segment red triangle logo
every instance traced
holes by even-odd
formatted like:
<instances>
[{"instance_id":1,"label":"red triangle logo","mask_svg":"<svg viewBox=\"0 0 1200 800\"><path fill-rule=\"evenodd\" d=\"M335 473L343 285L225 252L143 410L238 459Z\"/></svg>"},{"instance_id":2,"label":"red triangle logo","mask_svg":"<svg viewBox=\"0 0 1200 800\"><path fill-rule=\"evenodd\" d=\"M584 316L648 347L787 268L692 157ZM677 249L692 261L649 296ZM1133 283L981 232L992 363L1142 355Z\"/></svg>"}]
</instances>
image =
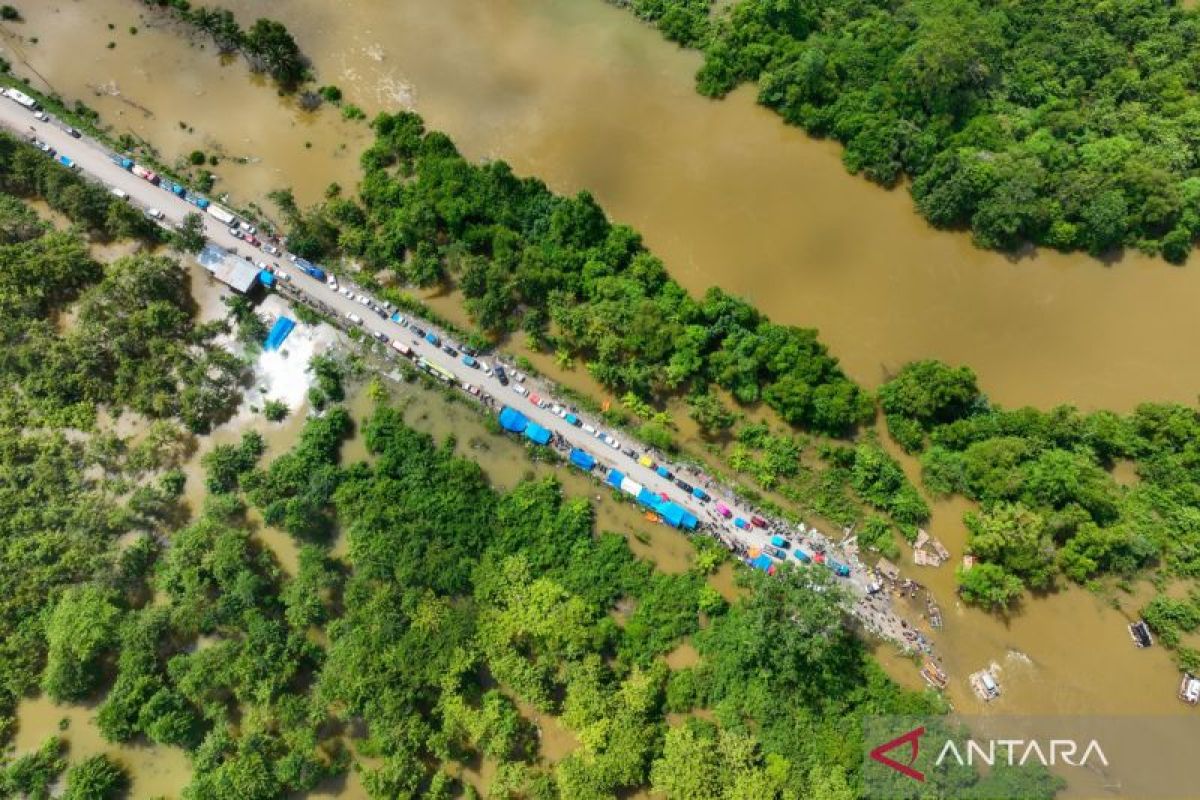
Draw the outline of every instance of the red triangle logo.
<instances>
[{"instance_id":1,"label":"red triangle logo","mask_svg":"<svg viewBox=\"0 0 1200 800\"><path fill-rule=\"evenodd\" d=\"M925 732L925 728L921 726L875 748L869 752L870 758L900 773L920 782L925 782L925 775L913 767L919 752L919 739ZM909 757L906 764L884 755L891 751L905 744L909 744Z\"/></svg>"}]
</instances>

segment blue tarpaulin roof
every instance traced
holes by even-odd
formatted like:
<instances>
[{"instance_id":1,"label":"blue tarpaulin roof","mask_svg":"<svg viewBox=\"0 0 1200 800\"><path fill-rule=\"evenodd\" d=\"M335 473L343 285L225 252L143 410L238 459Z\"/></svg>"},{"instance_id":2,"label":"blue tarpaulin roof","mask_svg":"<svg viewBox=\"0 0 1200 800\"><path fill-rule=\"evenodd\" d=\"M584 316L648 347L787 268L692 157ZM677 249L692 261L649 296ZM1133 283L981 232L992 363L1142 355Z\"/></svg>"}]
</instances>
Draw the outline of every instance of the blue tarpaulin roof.
<instances>
[{"instance_id":1,"label":"blue tarpaulin roof","mask_svg":"<svg viewBox=\"0 0 1200 800\"><path fill-rule=\"evenodd\" d=\"M658 511L666 523L676 527L682 527L686 512L683 507L673 502L664 502L659 505Z\"/></svg>"},{"instance_id":2,"label":"blue tarpaulin roof","mask_svg":"<svg viewBox=\"0 0 1200 800\"><path fill-rule=\"evenodd\" d=\"M278 349L286 338L295 327L295 322L287 317L281 316L276 321L269 333L264 343L264 350L271 351Z\"/></svg>"},{"instance_id":3,"label":"blue tarpaulin roof","mask_svg":"<svg viewBox=\"0 0 1200 800\"><path fill-rule=\"evenodd\" d=\"M643 505L657 512L661 501L657 495L648 489L643 487L636 497L637 501Z\"/></svg>"},{"instance_id":4,"label":"blue tarpaulin roof","mask_svg":"<svg viewBox=\"0 0 1200 800\"><path fill-rule=\"evenodd\" d=\"M774 566L773 560L765 554L761 554L751 561L751 566L768 573Z\"/></svg>"},{"instance_id":5,"label":"blue tarpaulin roof","mask_svg":"<svg viewBox=\"0 0 1200 800\"><path fill-rule=\"evenodd\" d=\"M259 270L258 279L260 283L269 288L274 286L275 282L274 274L268 270Z\"/></svg>"},{"instance_id":6,"label":"blue tarpaulin roof","mask_svg":"<svg viewBox=\"0 0 1200 800\"><path fill-rule=\"evenodd\" d=\"M520 412L506 406L501 409L499 417L499 421L502 428L507 431L515 433L520 433L524 431L528 424L528 419Z\"/></svg>"},{"instance_id":7,"label":"blue tarpaulin roof","mask_svg":"<svg viewBox=\"0 0 1200 800\"><path fill-rule=\"evenodd\" d=\"M591 470L596 463L595 458L583 450L577 448L570 451L570 459L571 463L585 470Z\"/></svg>"},{"instance_id":8,"label":"blue tarpaulin roof","mask_svg":"<svg viewBox=\"0 0 1200 800\"><path fill-rule=\"evenodd\" d=\"M524 431L524 435L532 441L538 444L543 445L548 444L552 437L551 431L533 422L528 422L527 426Z\"/></svg>"},{"instance_id":9,"label":"blue tarpaulin roof","mask_svg":"<svg viewBox=\"0 0 1200 800\"><path fill-rule=\"evenodd\" d=\"M685 510L682 519L682 527L687 530L695 530L698 526L698 520L696 516Z\"/></svg>"},{"instance_id":10,"label":"blue tarpaulin roof","mask_svg":"<svg viewBox=\"0 0 1200 800\"><path fill-rule=\"evenodd\" d=\"M607 478L607 482L612 486L619 489L621 484L625 477L624 474L617 470L611 469L608 474Z\"/></svg>"}]
</instances>

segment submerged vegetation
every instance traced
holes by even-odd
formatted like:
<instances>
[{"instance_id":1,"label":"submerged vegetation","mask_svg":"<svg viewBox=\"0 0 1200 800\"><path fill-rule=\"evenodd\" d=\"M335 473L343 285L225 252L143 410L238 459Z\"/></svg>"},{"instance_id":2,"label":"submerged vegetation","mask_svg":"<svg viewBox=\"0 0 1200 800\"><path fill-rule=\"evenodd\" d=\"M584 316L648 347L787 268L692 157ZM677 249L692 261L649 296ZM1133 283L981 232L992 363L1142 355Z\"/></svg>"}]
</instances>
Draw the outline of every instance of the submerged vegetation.
<instances>
[{"instance_id":1,"label":"submerged vegetation","mask_svg":"<svg viewBox=\"0 0 1200 800\"><path fill-rule=\"evenodd\" d=\"M1200 12L1173 1L1138 0L1117 5L1074 0L1017 3L971 0L881 2L877 0L740 0L711 13L708 0L617 0L659 27L666 37L704 52L696 88L708 96L722 96L743 82L758 82L758 101L810 133L843 142L846 169L887 186L907 181L919 212L936 227L969 227L982 247L1011 250L1029 243L1102 255L1125 245L1179 262L1186 258L1200 233L1200 143L1191 133L1200 110L1200 77L1190 56L1200 32Z\"/></svg>"},{"instance_id":2,"label":"submerged vegetation","mask_svg":"<svg viewBox=\"0 0 1200 800\"><path fill-rule=\"evenodd\" d=\"M1173 404L1144 404L1124 417L1105 410L1084 414L1071 407L1005 410L988 403L970 370L928 361L909 364L879 391L889 430L909 451L920 454L925 485L936 494L961 494L980 503L980 509L967 515L968 547L983 563L959 574L964 597L985 605L1004 607L1016 601L1026 588L1041 592L1052 588L1060 576L1083 584L1103 575L1132 576L1149 565L1162 565L1165 575L1188 579L1200 577L1200 415L1195 409ZM1200 603L1159 598L1152 602L1145 615L1167 644L1179 644L1177 633L1200 627ZM1111 474L1120 461L1132 464L1138 480L1126 486ZM1200 653L1183 647L1179 659L1190 667L1200 666Z\"/></svg>"},{"instance_id":3,"label":"submerged vegetation","mask_svg":"<svg viewBox=\"0 0 1200 800\"><path fill-rule=\"evenodd\" d=\"M249 29L243 29L230 10L218 7L193 6L188 0L143 0L145 5L166 9L182 22L209 36L221 54L241 53L253 71L269 74L282 90L292 91L311 78L308 59L302 54L294 39L283 24L274 20L259 17Z\"/></svg>"}]
</instances>

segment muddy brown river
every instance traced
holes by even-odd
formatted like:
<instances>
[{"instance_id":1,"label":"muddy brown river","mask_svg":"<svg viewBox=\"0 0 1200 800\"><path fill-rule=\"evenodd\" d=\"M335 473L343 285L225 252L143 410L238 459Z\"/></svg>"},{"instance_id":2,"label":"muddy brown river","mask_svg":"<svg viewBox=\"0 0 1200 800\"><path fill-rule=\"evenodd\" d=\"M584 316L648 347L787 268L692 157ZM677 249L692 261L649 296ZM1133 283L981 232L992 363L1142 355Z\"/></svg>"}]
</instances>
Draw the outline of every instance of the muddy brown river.
<instances>
[{"instance_id":1,"label":"muddy brown river","mask_svg":"<svg viewBox=\"0 0 1200 800\"><path fill-rule=\"evenodd\" d=\"M754 104L751 90L714 103L695 95L691 80L699 58L663 42L657 33L599 0L289 0L223 0L246 24L261 14L283 19L314 62L321 83L336 84L369 113L408 106L451 135L469 158L506 158L519 173L540 176L559 192L592 191L613 218L636 227L678 280L697 293L714 284L747 297L778 321L814 326L855 378L873 387L908 359L931 356L972 365L992 399L1008 405L1060 403L1125 410L1144 400L1194 401L1200 389L1200 361L1192 356L1200 334L1200 258L1180 269L1131 253L1108 265L1084 256L1042 252L1011 258L974 249L966 235L931 230L915 215L905 191L887 192L843 172L837 145L810 139ZM349 187L358 179L357 154L370 138L364 124L341 121L334 108L306 114L235 60L221 61L208 46L190 45L131 0L44 0L22 5L25 23L0 26L0 53L43 88L86 101L117 133L132 132L156 144L164 161L173 161L196 149L222 153L218 187L240 205L286 185L304 202L316 201L331 181ZM906 563L905 572L932 586L942 604L946 628L934 636L951 677L950 697L960 711L988 713L1179 713L1175 671L1163 649L1133 650L1124 627L1128 613L1146 598L1145 586L1120 600L1126 612L1077 587L1028 603L1008 620L956 605L951 567L925 571ZM685 540L619 515L604 520L630 533L634 548L669 570L685 567L690 549ZM962 501L937 502L931 531L949 545L955 564L963 552ZM993 662L1001 667L1002 698L986 708L965 689L965 674ZM463 409L419 402L411 414L438 435L470 425ZM517 450L490 440L480 455L497 481L510 481L526 469ZM55 730L60 714L31 701L21 707L22 744ZM879 656L899 680L914 680L913 666L881 649ZM136 770L138 794L164 791L160 773ZM287 564L295 559L287 538L265 529L261 534ZM296 428L286 425L268 437L276 450L287 447ZM80 737L85 720L73 718L68 738Z\"/></svg>"}]
</instances>

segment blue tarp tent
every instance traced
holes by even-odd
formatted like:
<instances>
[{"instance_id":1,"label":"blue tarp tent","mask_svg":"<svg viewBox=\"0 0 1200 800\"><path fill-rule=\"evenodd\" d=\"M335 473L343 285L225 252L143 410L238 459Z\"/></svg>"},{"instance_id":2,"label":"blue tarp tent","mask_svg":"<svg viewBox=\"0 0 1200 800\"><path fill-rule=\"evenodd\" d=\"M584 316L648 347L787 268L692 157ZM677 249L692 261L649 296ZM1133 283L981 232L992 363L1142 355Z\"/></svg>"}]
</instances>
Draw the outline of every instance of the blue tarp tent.
<instances>
[{"instance_id":1,"label":"blue tarp tent","mask_svg":"<svg viewBox=\"0 0 1200 800\"><path fill-rule=\"evenodd\" d=\"M658 513L661 501L657 495L648 489L643 487L636 497L637 501L644 506Z\"/></svg>"},{"instance_id":2,"label":"blue tarp tent","mask_svg":"<svg viewBox=\"0 0 1200 800\"><path fill-rule=\"evenodd\" d=\"M271 289L275 284L275 277L273 273L268 270L260 270L258 277L259 282L264 286Z\"/></svg>"},{"instance_id":3,"label":"blue tarp tent","mask_svg":"<svg viewBox=\"0 0 1200 800\"><path fill-rule=\"evenodd\" d=\"M295 326L295 322L289 318L281 316L279 317L270 331L264 343L264 349L268 351L277 350Z\"/></svg>"},{"instance_id":4,"label":"blue tarp tent","mask_svg":"<svg viewBox=\"0 0 1200 800\"><path fill-rule=\"evenodd\" d=\"M774 567L774 563L772 559L765 554L761 554L751 561L751 566L765 572L771 572Z\"/></svg>"},{"instance_id":5,"label":"blue tarp tent","mask_svg":"<svg viewBox=\"0 0 1200 800\"><path fill-rule=\"evenodd\" d=\"M502 428L507 431L515 433L519 433L523 432L528 424L528 419L521 413L505 405L501 410L499 417L499 421Z\"/></svg>"},{"instance_id":6,"label":"blue tarp tent","mask_svg":"<svg viewBox=\"0 0 1200 800\"><path fill-rule=\"evenodd\" d=\"M659 505L658 510L666 523L674 527L678 528L683 526L684 516L687 513L683 507L673 502L664 502Z\"/></svg>"},{"instance_id":7,"label":"blue tarp tent","mask_svg":"<svg viewBox=\"0 0 1200 800\"><path fill-rule=\"evenodd\" d=\"M571 450L569 458L572 464L586 470L591 470L596 463L595 458L583 450L577 448Z\"/></svg>"},{"instance_id":8,"label":"blue tarp tent","mask_svg":"<svg viewBox=\"0 0 1200 800\"><path fill-rule=\"evenodd\" d=\"M533 422L528 422L523 434L529 439L539 445L545 445L549 443L552 437L551 431Z\"/></svg>"},{"instance_id":9,"label":"blue tarp tent","mask_svg":"<svg viewBox=\"0 0 1200 800\"><path fill-rule=\"evenodd\" d=\"M607 479L607 483L613 487L619 489L625 477L624 474L617 470L611 469L608 474Z\"/></svg>"},{"instance_id":10,"label":"blue tarp tent","mask_svg":"<svg viewBox=\"0 0 1200 800\"><path fill-rule=\"evenodd\" d=\"M682 527L687 530L695 530L698 526L698 521L697 517L689 512L685 511L682 520Z\"/></svg>"}]
</instances>

